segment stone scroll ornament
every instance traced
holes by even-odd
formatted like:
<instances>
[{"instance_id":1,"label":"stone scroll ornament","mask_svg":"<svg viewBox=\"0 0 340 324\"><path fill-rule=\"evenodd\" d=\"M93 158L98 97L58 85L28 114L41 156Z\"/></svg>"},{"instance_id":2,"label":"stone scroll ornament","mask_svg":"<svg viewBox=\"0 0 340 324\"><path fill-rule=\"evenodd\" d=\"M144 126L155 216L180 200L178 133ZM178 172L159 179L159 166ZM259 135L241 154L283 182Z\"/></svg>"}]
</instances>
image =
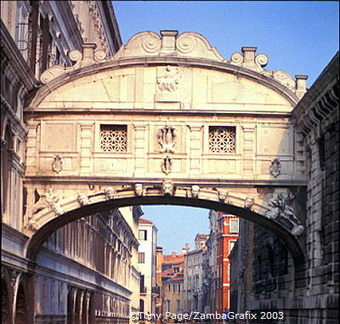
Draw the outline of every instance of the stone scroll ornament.
<instances>
[{"instance_id":1,"label":"stone scroll ornament","mask_svg":"<svg viewBox=\"0 0 340 324\"><path fill-rule=\"evenodd\" d=\"M174 147L176 143L177 136L175 127L169 126L167 126L167 125L157 131L157 139L160 146L160 148L159 152L161 153L165 153L165 154L162 160L162 164L161 166L162 170L165 174L169 174L171 172L173 160L172 155L174 152Z\"/></svg>"},{"instance_id":2,"label":"stone scroll ornament","mask_svg":"<svg viewBox=\"0 0 340 324\"><path fill-rule=\"evenodd\" d=\"M291 205L292 201L295 199L295 195L291 194L285 195L281 193L276 198L271 200L270 205L273 208L267 214L268 217L272 219L284 219L292 225L291 233L295 236L299 236L304 230L304 228L301 223L299 219L297 218L296 213L294 209Z\"/></svg>"}]
</instances>

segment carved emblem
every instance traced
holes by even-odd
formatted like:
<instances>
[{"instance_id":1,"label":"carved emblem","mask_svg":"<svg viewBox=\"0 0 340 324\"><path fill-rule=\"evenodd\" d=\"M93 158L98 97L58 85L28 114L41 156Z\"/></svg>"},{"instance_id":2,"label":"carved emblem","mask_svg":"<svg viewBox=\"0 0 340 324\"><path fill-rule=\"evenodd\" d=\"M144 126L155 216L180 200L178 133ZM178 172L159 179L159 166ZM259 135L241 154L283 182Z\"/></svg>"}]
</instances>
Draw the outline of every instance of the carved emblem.
<instances>
[{"instance_id":1,"label":"carved emblem","mask_svg":"<svg viewBox=\"0 0 340 324\"><path fill-rule=\"evenodd\" d=\"M162 184L162 192L164 196L168 195L172 196L174 192L174 185L172 181L173 180L164 180Z\"/></svg>"},{"instance_id":2,"label":"carved emblem","mask_svg":"<svg viewBox=\"0 0 340 324\"><path fill-rule=\"evenodd\" d=\"M176 143L177 133L176 135L176 130L174 127L166 125L162 128L158 130L157 136L158 142L161 146L160 151L162 153L174 153L174 147Z\"/></svg>"},{"instance_id":3,"label":"carved emblem","mask_svg":"<svg viewBox=\"0 0 340 324\"><path fill-rule=\"evenodd\" d=\"M267 216L272 219L282 218L289 222L293 227L291 231L293 235L299 236L304 230L304 228L301 224L300 220L297 218L296 213L294 209L291 205L292 201L294 200L296 196L290 193L286 196L280 193L276 198L271 200L270 205L273 207L272 210L267 213Z\"/></svg>"},{"instance_id":4,"label":"carved emblem","mask_svg":"<svg viewBox=\"0 0 340 324\"><path fill-rule=\"evenodd\" d=\"M63 169L63 161L61 156L57 155L53 158L52 165L52 170L57 173L61 172Z\"/></svg>"},{"instance_id":5,"label":"carved emblem","mask_svg":"<svg viewBox=\"0 0 340 324\"><path fill-rule=\"evenodd\" d=\"M274 158L276 159L272 160L271 164L269 170L270 168L270 172L274 177L278 177L276 176L280 175L281 171L281 163L279 159L278 158Z\"/></svg>"},{"instance_id":6,"label":"carved emblem","mask_svg":"<svg viewBox=\"0 0 340 324\"><path fill-rule=\"evenodd\" d=\"M179 68L177 67L172 67L168 65L163 72L161 76L157 78L157 82L158 90L161 92L174 92L177 90L179 82L178 76Z\"/></svg>"},{"instance_id":7,"label":"carved emblem","mask_svg":"<svg viewBox=\"0 0 340 324\"><path fill-rule=\"evenodd\" d=\"M172 164L172 157L168 155L164 157L162 161L162 170L165 174L169 174L171 172Z\"/></svg>"}]
</instances>

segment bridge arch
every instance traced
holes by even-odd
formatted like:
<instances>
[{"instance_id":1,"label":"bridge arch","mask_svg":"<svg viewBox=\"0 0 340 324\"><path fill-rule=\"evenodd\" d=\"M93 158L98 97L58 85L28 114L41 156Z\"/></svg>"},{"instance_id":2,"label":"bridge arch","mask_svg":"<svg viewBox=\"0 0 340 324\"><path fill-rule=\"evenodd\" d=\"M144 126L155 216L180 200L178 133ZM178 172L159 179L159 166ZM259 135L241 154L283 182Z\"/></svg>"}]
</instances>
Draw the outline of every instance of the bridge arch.
<instances>
[{"instance_id":1,"label":"bridge arch","mask_svg":"<svg viewBox=\"0 0 340 324\"><path fill-rule=\"evenodd\" d=\"M145 205L172 205L196 207L219 211L237 216L253 222L262 226L279 237L289 250L296 266L303 264L304 260L304 254L299 237L305 228L293 219L289 224L282 222L283 209L256 204L252 196L238 197L229 194L223 190L201 188L197 185L189 186L177 186L170 180L165 180L160 185L144 186L138 183L133 187L117 190L112 187L108 187L103 191L90 194L80 194L73 199L60 203L53 200L53 193L49 192L45 207L29 220L29 227L25 230L32 235L27 244L26 256L34 262L40 247L49 236L59 228L80 218L128 206Z\"/></svg>"}]
</instances>

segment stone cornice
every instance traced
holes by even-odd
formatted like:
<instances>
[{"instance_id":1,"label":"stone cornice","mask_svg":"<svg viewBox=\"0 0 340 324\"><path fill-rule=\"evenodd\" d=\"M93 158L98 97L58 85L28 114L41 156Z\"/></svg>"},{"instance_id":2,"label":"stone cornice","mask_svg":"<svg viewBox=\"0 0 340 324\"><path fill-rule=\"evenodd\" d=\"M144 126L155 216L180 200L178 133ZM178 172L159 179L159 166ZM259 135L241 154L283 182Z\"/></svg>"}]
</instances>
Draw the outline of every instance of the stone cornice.
<instances>
[{"instance_id":1,"label":"stone cornice","mask_svg":"<svg viewBox=\"0 0 340 324\"><path fill-rule=\"evenodd\" d=\"M293 110L293 116L302 132L305 136L311 132L316 131L316 135L318 138L318 134L321 130L320 127L327 127L327 124L333 122L331 117L333 113L339 114L339 51L331 61L308 91Z\"/></svg>"},{"instance_id":2,"label":"stone cornice","mask_svg":"<svg viewBox=\"0 0 340 324\"><path fill-rule=\"evenodd\" d=\"M281 179L267 180L242 179L244 180L228 179L204 178L170 178L178 185L188 185L186 184L205 186L214 186L218 187L220 186L252 188L259 186L287 187L290 186L306 186L308 182L304 179L280 180ZM55 177L49 176L29 176L29 175L24 178L25 183L36 184L41 184L46 182L56 184L63 184L72 183L83 184L87 186L89 182L94 183L98 182L98 184L106 184L129 185L137 183L151 184L158 184L161 178L141 178L135 177L130 180L125 177L119 177L115 176L111 178L96 176L83 177L79 176L60 176Z\"/></svg>"}]
</instances>

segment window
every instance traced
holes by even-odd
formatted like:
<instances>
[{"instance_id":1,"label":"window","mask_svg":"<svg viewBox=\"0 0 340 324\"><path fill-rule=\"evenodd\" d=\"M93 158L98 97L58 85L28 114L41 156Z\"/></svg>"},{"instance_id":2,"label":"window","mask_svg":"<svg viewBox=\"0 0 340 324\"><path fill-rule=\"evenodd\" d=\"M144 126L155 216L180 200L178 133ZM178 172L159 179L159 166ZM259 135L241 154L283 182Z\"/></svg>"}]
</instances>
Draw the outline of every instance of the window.
<instances>
[{"instance_id":1,"label":"window","mask_svg":"<svg viewBox=\"0 0 340 324\"><path fill-rule=\"evenodd\" d=\"M230 219L230 233L239 233L239 220L237 219Z\"/></svg>"},{"instance_id":2,"label":"window","mask_svg":"<svg viewBox=\"0 0 340 324\"><path fill-rule=\"evenodd\" d=\"M145 252L139 252L138 255L138 263L143 264L141 263L145 263Z\"/></svg>"},{"instance_id":3,"label":"window","mask_svg":"<svg viewBox=\"0 0 340 324\"><path fill-rule=\"evenodd\" d=\"M102 151L107 152L114 152L116 153L127 152L127 125L100 125L100 147Z\"/></svg>"},{"instance_id":4,"label":"window","mask_svg":"<svg viewBox=\"0 0 340 324\"><path fill-rule=\"evenodd\" d=\"M139 230L139 238L137 239L142 240L147 240L147 230Z\"/></svg>"},{"instance_id":5,"label":"window","mask_svg":"<svg viewBox=\"0 0 340 324\"><path fill-rule=\"evenodd\" d=\"M234 246L236 242L237 241L230 241L229 244L229 253L230 253Z\"/></svg>"},{"instance_id":6,"label":"window","mask_svg":"<svg viewBox=\"0 0 340 324\"><path fill-rule=\"evenodd\" d=\"M209 151L212 153L217 153L221 154L226 153L236 153L236 127L222 126L209 126Z\"/></svg>"}]
</instances>

